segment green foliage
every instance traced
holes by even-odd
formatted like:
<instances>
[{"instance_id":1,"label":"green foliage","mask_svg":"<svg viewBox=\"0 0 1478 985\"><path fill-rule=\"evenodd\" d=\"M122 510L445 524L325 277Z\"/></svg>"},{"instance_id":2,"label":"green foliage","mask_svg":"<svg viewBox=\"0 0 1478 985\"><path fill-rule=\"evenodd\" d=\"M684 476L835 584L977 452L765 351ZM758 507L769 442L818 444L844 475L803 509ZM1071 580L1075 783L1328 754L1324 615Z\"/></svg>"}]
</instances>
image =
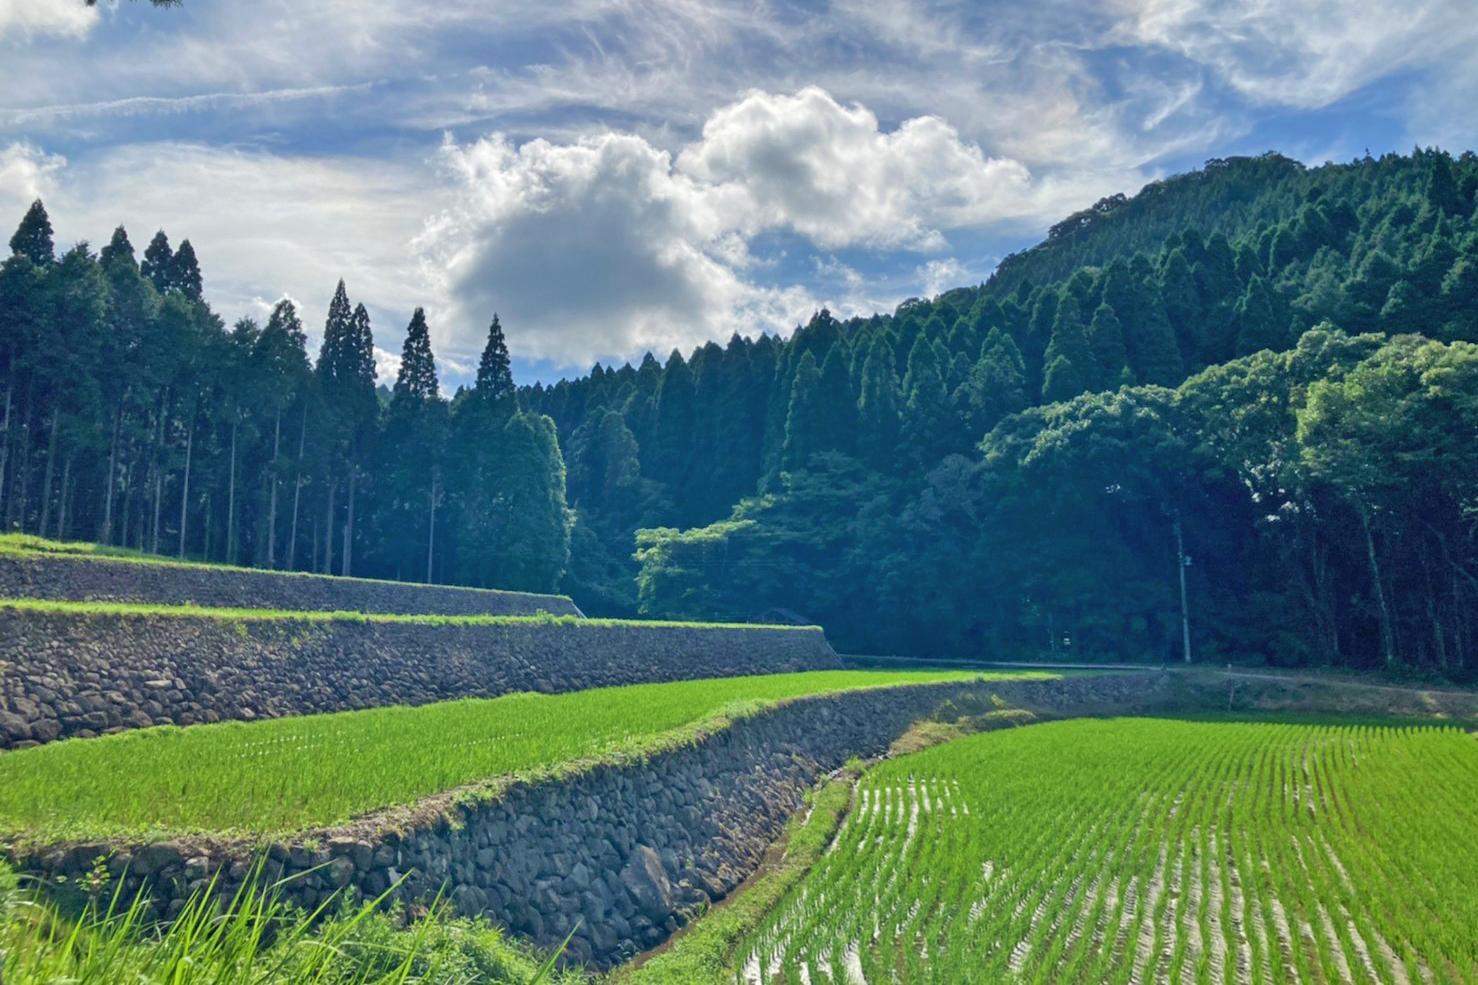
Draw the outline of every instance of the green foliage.
<instances>
[{"instance_id":1,"label":"green foliage","mask_svg":"<svg viewBox=\"0 0 1478 985\"><path fill-rule=\"evenodd\" d=\"M37 199L31 204L9 242L9 247L14 255L28 259L32 263L39 266L52 262L54 258L54 248L53 229L47 212L41 200Z\"/></svg>"},{"instance_id":2,"label":"green foliage","mask_svg":"<svg viewBox=\"0 0 1478 985\"><path fill-rule=\"evenodd\" d=\"M1362 966L1377 980L1464 980L1478 956L1471 928L1478 920L1478 856L1461 845L1478 818L1478 746L1461 729L1252 721L1112 719L1057 722L972 736L879 764L864 775L835 844L744 939L728 969L730 982L747 968L783 967L794 981L839 979L918 982L1219 980L1237 975L1246 981L1350 981ZM1442 810L1427 806L1432 791L1442 791Z\"/></svg>"},{"instance_id":3,"label":"green foliage","mask_svg":"<svg viewBox=\"0 0 1478 985\"><path fill-rule=\"evenodd\" d=\"M959 672L823 671L604 688L552 695L524 694L260 721L137 730L91 740L64 741L0 755L0 832L41 840L195 832L275 834L344 822L354 816L466 786L465 796L493 795L509 777L545 776L602 762L623 761L680 745L779 701L809 695L865 688L972 679L982 675Z\"/></svg>"},{"instance_id":4,"label":"green foliage","mask_svg":"<svg viewBox=\"0 0 1478 985\"><path fill-rule=\"evenodd\" d=\"M1348 368L1324 322L1353 337L1414 332L1447 344L1478 339L1478 157L1423 150L1308 169L1280 155L1227 159L1104 201L1054 226L1044 243L1004 261L986 284L902 303L893 313L839 321L823 309L785 340L764 336L704 346L512 393L501 325L491 324L477 384L441 406L427 333L417 330L407 362L428 415L393 415L377 396L368 314L336 291L315 371L305 378L286 309L262 330L247 321L228 331L210 311L161 232L136 270L124 231L94 260L84 248L54 262L34 231L0 269L0 402L10 409L0 450L0 520L7 529L218 562L480 585L525 585L574 591L587 611L749 615L777 608L823 621L851 648L922 653L1082 653L1124 626L1117 656L1157 660L1177 618L1167 510L1183 517L1197 651L1362 666L1390 658L1455 676L1473 674L1478 547L1453 498L1440 498L1430 527L1371 514L1378 580L1358 509L1297 450L1294 417L1316 379L1336 384ZM1073 469L1118 408L1150 431L1102 443L1134 458L1141 440L1173 475L1174 497L1128 501L1094 488ZM978 448L992 430L1036 452L988 459ZM1155 387L1177 388L1174 409L1149 412ZM1121 404L1089 398L1135 383L1146 389ZM1184 452L1172 460L1155 451L1166 432ZM1228 437L1226 420L1268 428ZM1036 412L1054 400L1067 418ZM638 543L637 530L671 531Z\"/></svg>"},{"instance_id":5,"label":"green foliage","mask_svg":"<svg viewBox=\"0 0 1478 985\"><path fill-rule=\"evenodd\" d=\"M301 985L419 985L474 981L497 985L533 985L538 982L584 980L568 973L554 977L525 947L506 940L501 930L483 921L455 919L441 905L411 923L398 908L389 913L379 911L389 896L360 902L342 894L311 913L290 905L284 898L292 883L268 883L254 876L228 899L211 899L208 886L189 897L180 913L165 927L152 922L145 899L123 897L120 887L108 888L105 870L80 913L69 913L36 893L0 864L0 976L13 985L46 985L57 982L130 982L139 985Z\"/></svg>"}]
</instances>

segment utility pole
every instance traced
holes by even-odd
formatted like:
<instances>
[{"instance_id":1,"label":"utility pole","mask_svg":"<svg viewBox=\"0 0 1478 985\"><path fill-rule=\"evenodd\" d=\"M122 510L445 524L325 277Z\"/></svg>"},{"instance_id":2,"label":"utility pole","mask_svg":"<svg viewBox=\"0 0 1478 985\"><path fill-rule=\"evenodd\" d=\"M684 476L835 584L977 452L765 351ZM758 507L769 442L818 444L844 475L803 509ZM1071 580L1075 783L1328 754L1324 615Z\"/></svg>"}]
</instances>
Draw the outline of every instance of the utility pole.
<instances>
[{"instance_id":1,"label":"utility pole","mask_svg":"<svg viewBox=\"0 0 1478 985\"><path fill-rule=\"evenodd\" d=\"M1191 563L1184 550L1181 518L1179 509L1175 508L1172 513L1173 529L1176 542L1182 629L1182 635L1184 662L1188 664L1192 661L1189 625L1188 602L1186 579L1186 569Z\"/></svg>"}]
</instances>

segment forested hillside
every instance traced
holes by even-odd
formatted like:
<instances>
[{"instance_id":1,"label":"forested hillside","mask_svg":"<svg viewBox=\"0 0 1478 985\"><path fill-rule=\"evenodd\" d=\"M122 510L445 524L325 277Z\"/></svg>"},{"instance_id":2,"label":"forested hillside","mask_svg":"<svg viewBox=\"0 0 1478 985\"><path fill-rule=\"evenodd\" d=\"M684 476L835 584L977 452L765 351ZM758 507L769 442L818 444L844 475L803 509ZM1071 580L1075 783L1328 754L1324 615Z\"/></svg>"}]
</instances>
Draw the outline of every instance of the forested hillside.
<instances>
[{"instance_id":1,"label":"forested hillside","mask_svg":"<svg viewBox=\"0 0 1478 985\"><path fill-rule=\"evenodd\" d=\"M84 243L58 256L40 203L25 216L0 275L0 356L4 390L0 506L7 527L234 563L569 592L588 613L739 619L793 617L822 623L841 647L868 652L1154 659L1181 653L1177 549L1184 548L1193 650L1200 659L1265 658L1279 663L1406 664L1457 676L1473 672L1478 614L1478 158L1420 151L1310 169L1277 155L1211 161L1204 170L1106 200L1057 224L1042 244L1007 259L988 283L902 304L894 314L839 322L823 310L788 338L744 338L515 392L496 319L475 385L442 399L423 314L413 316L394 390L375 385L368 315L339 286L314 365L292 303L227 328L206 304L194 250L157 235L138 263L122 229L96 255Z\"/></svg>"},{"instance_id":2,"label":"forested hillside","mask_svg":"<svg viewBox=\"0 0 1478 985\"><path fill-rule=\"evenodd\" d=\"M567 587L588 609L745 618L778 610L822 622L842 646L869 652L1039 654L1098 659L1180 654L1176 529L1187 553L1193 648L1203 658L1262 656L1281 663L1409 663L1458 673L1473 666L1478 606L1478 444L1478 236L1473 225L1478 158L1420 151L1311 169L1279 156L1212 161L1204 171L1154 184L1133 198L1114 197L1059 224L1043 244L1007 260L987 285L905 303L893 315L839 322L822 311L788 341L740 339L571 381L524 389L523 402L557 421L569 468L569 497L577 515ZM639 560L627 561L635 529Z\"/></svg>"},{"instance_id":3,"label":"forested hillside","mask_svg":"<svg viewBox=\"0 0 1478 985\"><path fill-rule=\"evenodd\" d=\"M553 426L546 417L519 412L501 327L493 317L475 386L443 399L422 309L412 315L394 388L376 384L371 324L364 305L352 305L342 281L333 295L317 360L310 366L303 326L291 300L279 302L264 325L246 317L227 328L203 299L201 266L188 239L173 250L163 230L155 235L139 260L122 226L96 255L82 242L57 257L50 219L39 201L28 211L10 242L12 253L0 268L0 431L0 511L6 528L231 564L547 591L557 588L567 558L568 530L563 464Z\"/></svg>"}]
</instances>

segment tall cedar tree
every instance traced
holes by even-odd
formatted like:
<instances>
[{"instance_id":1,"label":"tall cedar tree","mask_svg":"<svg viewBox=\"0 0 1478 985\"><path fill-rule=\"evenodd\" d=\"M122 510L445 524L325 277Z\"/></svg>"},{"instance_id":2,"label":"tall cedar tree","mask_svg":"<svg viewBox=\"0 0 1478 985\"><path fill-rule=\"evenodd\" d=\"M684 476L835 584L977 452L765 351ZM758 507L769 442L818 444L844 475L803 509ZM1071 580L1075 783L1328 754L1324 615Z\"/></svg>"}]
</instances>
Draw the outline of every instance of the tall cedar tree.
<instances>
[{"instance_id":1,"label":"tall cedar tree","mask_svg":"<svg viewBox=\"0 0 1478 985\"><path fill-rule=\"evenodd\" d=\"M13 254L25 257L38 266L49 264L55 259L53 229L47 212L41 200L37 199L31 204L9 242Z\"/></svg>"},{"instance_id":2,"label":"tall cedar tree","mask_svg":"<svg viewBox=\"0 0 1478 985\"><path fill-rule=\"evenodd\" d=\"M141 274L150 281L158 292L162 294L173 286L174 266L174 255L165 232L161 228L154 236L146 248L141 266Z\"/></svg>"}]
</instances>

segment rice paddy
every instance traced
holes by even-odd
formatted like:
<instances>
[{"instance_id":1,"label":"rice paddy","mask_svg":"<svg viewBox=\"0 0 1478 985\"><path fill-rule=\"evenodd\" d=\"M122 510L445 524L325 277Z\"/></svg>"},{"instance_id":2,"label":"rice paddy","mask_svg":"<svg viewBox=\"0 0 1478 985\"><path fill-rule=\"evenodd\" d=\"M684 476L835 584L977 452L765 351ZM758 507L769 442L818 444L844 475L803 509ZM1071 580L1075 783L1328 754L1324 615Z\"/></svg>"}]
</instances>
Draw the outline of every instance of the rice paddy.
<instances>
[{"instance_id":1,"label":"rice paddy","mask_svg":"<svg viewBox=\"0 0 1478 985\"><path fill-rule=\"evenodd\" d=\"M854 793L853 808L828 853L738 947L735 978L745 985L1020 982L1149 983L1407 983L1478 982L1478 741L1455 728L1257 722L1121 719L1068 721L974 736L882 764L864 775Z\"/></svg>"},{"instance_id":2,"label":"rice paddy","mask_svg":"<svg viewBox=\"0 0 1478 985\"><path fill-rule=\"evenodd\" d=\"M669 746L687 735L784 699L852 689L999 677L1050 677L1055 675L940 672L822 671L638 685L550 695L525 694L261 721L146 729L93 739L71 740L0 754L0 832L48 840L201 832L276 834L335 824L378 808L412 803L422 798L489 778L552 771L579 759L638 754Z\"/></svg>"}]
</instances>

